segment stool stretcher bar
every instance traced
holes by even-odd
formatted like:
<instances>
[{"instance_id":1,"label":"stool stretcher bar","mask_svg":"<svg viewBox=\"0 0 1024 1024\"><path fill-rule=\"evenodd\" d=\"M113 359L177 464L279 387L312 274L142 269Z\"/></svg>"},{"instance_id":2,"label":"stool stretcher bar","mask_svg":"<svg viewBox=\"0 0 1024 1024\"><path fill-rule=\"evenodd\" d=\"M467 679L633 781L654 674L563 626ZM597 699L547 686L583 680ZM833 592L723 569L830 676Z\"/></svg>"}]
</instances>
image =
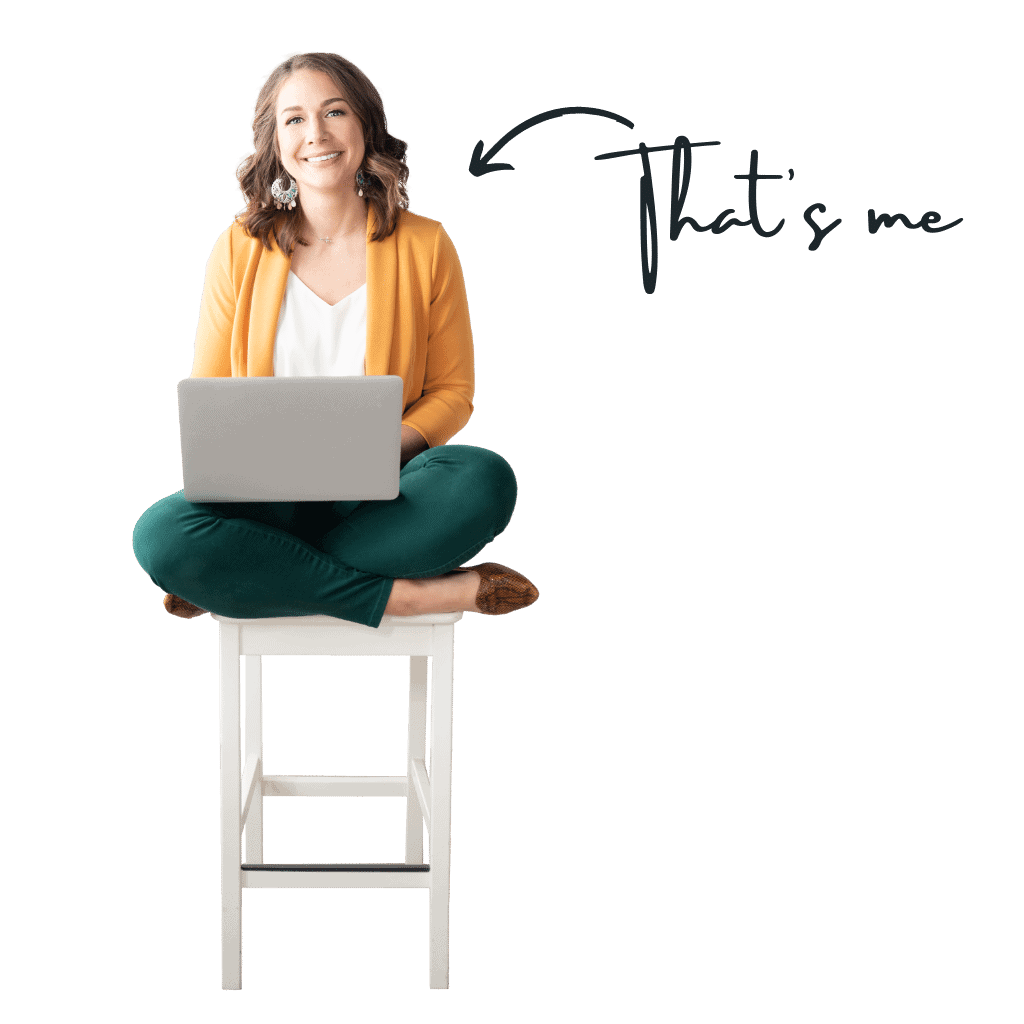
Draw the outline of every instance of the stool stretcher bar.
<instances>
[{"instance_id":1,"label":"stool stretcher bar","mask_svg":"<svg viewBox=\"0 0 1024 1024\"><path fill-rule=\"evenodd\" d=\"M405 776L324 776L268 775L264 777L263 795L268 796L396 796L405 797L407 793L407 781Z\"/></svg>"},{"instance_id":2,"label":"stool stretcher bar","mask_svg":"<svg viewBox=\"0 0 1024 1024\"><path fill-rule=\"evenodd\" d=\"M290 871L256 871L242 869L242 889L430 889L430 870L418 871L394 870L389 871L365 870L295 870L295 864Z\"/></svg>"},{"instance_id":3,"label":"stool stretcher bar","mask_svg":"<svg viewBox=\"0 0 1024 1024\"><path fill-rule=\"evenodd\" d=\"M281 864L243 863L240 869L250 871L361 871L379 872L386 871L429 872L429 864L384 863L337 863Z\"/></svg>"}]
</instances>

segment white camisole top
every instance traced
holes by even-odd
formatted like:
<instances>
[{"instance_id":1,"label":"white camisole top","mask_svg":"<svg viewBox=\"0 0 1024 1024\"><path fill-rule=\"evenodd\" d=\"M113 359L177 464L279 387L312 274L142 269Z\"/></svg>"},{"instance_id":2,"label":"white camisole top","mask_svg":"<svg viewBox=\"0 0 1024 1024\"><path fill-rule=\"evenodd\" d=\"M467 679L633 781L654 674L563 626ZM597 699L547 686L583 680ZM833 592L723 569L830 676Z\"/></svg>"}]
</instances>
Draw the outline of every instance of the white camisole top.
<instances>
[{"instance_id":1,"label":"white camisole top","mask_svg":"<svg viewBox=\"0 0 1024 1024\"><path fill-rule=\"evenodd\" d=\"M313 292L293 273L289 270L285 294L279 314L273 360L274 376L363 376L366 344L367 293L365 284L333 306L328 304Z\"/></svg>"}]
</instances>

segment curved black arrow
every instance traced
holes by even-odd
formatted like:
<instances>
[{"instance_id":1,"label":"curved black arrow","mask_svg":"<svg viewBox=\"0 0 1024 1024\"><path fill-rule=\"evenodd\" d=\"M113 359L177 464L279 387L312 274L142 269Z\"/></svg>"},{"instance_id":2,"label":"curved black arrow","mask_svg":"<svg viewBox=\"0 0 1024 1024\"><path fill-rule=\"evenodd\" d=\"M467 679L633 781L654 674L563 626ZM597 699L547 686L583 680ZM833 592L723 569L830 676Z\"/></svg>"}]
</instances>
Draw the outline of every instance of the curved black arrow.
<instances>
[{"instance_id":1,"label":"curved black arrow","mask_svg":"<svg viewBox=\"0 0 1024 1024\"><path fill-rule=\"evenodd\" d=\"M493 171L514 169L512 165L507 163L493 164L488 163L496 153L515 137L530 128L547 120L569 114L590 114L610 118L632 129L635 124L624 117L602 109L587 107L565 107L546 111L525 121L503 136L487 153L483 154L483 140L477 143L468 169L472 175L479 176Z\"/></svg>"}]
</instances>

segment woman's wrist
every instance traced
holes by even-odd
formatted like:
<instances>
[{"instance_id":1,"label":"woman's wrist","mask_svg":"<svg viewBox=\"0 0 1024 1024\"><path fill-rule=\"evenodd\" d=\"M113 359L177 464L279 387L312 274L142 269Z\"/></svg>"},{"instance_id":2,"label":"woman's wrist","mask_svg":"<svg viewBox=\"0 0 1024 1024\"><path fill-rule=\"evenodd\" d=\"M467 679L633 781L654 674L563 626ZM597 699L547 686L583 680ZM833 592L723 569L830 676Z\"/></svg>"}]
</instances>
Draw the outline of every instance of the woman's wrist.
<instances>
[{"instance_id":1,"label":"woman's wrist","mask_svg":"<svg viewBox=\"0 0 1024 1024\"><path fill-rule=\"evenodd\" d=\"M400 466L403 466L416 456L429 448L428 443L419 432L410 426L402 424L401 429L401 445Z\"/></svg>"}]
</instances>

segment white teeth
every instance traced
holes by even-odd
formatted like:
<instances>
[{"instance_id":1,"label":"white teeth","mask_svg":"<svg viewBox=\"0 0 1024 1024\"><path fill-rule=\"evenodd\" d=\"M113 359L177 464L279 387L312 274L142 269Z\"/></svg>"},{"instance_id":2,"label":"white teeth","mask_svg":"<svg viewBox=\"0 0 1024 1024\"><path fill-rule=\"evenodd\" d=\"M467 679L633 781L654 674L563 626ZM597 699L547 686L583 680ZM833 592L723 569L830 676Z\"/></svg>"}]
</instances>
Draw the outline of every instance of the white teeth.
<instances>
[{"instance_id":1,"label":"white teeth","mask_svg":"<svg viewBox=\"0 0 1024 1024\"><path fill-rule=\"evenodd\" d=\"M340 152L337 152L313 158L306 158L306 162L322 162L340 155Z\"/></svg>"}]
</instances>

